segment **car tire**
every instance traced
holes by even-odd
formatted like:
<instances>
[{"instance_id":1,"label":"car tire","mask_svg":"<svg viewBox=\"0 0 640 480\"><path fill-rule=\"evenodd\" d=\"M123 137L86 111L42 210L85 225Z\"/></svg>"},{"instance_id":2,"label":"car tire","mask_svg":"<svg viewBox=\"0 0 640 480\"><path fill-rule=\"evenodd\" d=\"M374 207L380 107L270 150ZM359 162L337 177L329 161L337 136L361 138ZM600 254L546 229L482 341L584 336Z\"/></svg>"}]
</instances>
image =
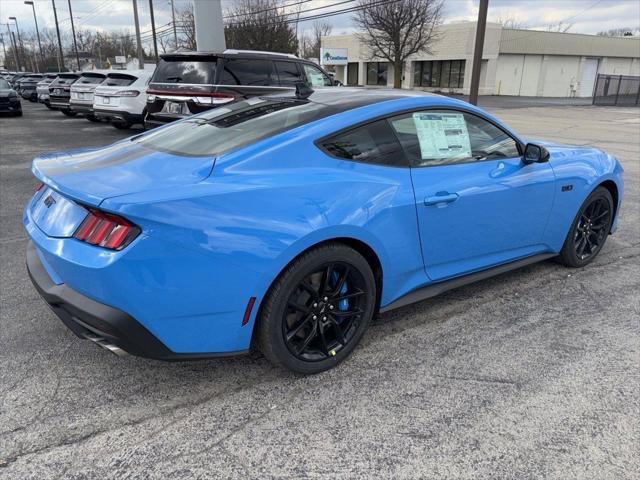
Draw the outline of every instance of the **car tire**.
<instances>
[{"instance_id":1,"label":"car tire","mask_svg":"<svg viewBox=\"0 0 640 480\"><path fill-rule=\"evenodd\" d=\"M112 124L115 128L123 130L125 129L129 129L132 125L130 122L126 122L112 121Z\"/></svg>"},{"instance_id":2,"label":"car tire","mask_svg":"<svg viewBox=\"0 0 640 480\"><path fill-rule=\"evenodd\" d=\"M614 216L614 204L612 196L608 189L599 186L587 198L581 206L572 224L559 256L559 262L568 267L577 268L585 266L594 260L603 247L611 228Z\"/></svg>"},{"instance_id":3,"label":"car tire","mask_svg":"<svg viewBox=\"0 0 640 480\"><path fill-rule=\"evenodd\" d=\"M375 312L377 293L377 288L372 268L364 257L355 250L341 243L330 243L307 251L292 262L279 276L271 287L262 304L259 314L256 335L257 344L264 355L273 363L302 374L314 374L333 368L347 357L360 341Z\"/></svg>"},{"instance_id":4,"label":"car tire","mask_svg":"<svg viewBox=\"0 0 640 480\"><path fill-rule=\"evenodd\" d=\"M53 108L49 102L45 102L44 104L48 109L53 110L54 110L54 106Z\"/></svg>"},{"instance_id":5,"label":"car tire","mask_svg":"<svg viewBox=\"0 0 640 480\"><path fill-rule=\"evenodd\" d=\"M97 123L102 121L96 117L96 116L92 114L88 114L87 116L86 114L86 119L92 122Z\"/></svg>"},{"instance_id":6,"label":"car tire","mask_svg":"<svg viewBox=\"0 0 640 480\"><path fill-rule=\"evenodd\" d=\"M13 114L18 117L24 116L23 115L23 114L22 110L18 111Z\"/></svg>"},{"instance_id":7,"label":"car tire","mask_svg":"<svg viewBox=\"0 0 640 480\"><path fill-rule=\"evenodd\" d=\"M70 117L75 117L77 114L77 112L68 110L61 110L64 115Z\"/></svg>"}]
</instances>

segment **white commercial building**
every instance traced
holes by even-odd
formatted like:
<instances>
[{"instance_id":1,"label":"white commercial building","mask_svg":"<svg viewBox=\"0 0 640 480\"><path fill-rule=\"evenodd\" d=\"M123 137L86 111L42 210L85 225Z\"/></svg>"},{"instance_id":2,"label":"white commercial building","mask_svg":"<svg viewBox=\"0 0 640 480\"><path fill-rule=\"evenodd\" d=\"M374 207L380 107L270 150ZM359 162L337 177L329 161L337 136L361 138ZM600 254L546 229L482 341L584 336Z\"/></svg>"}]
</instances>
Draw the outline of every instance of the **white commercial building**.
<instances>
[{"instance_id":1,"label":"white commercial building","mask_svg":"<svg viewBox=\"0 0 640 480\"><path fill-rule=\"evenodd\" d=\"M503 28L500 24L488 23L485 37L479 94L484 95L509 95L559 97L590 97L598 74L629 75L640 76L640 37L612 37ZM404 63L402 87L450 93L469 94L476 25L473 21L441 25L437 30L437 39L429 46L430 52L413 55ZM371 58L365 45L360 42L355 34L322 37L321 63L335 69L335 77L348 85L393 86L393 67L383 59Z\"/></svg>"}]
</instances>

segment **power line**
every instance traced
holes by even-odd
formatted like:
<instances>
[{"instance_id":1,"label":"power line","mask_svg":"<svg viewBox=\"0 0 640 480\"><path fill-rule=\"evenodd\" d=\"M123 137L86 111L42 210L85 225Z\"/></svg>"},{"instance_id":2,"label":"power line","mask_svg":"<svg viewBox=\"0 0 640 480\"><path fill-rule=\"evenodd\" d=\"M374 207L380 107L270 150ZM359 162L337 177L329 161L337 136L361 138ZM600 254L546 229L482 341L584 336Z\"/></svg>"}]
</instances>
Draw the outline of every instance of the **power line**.
<instances>
[{"instance_id":1,"label":"power line","mask_svg":"<svg viewBox=\"0 0 640 480\"><path fill-rule=\"evenodd\" d=\"M269 11L287 8L293 6L310 2L312 0L302 0L294 3L283 5L276 6L268 8L261 10L252 11L245 13L241 13L223 16L223 19L231 18L248 15L252 15L260 13L268 12ZM355 0L350 0L353 1ZM324 7L319 7L322 8Z\"/></svg>"}]
</instances>

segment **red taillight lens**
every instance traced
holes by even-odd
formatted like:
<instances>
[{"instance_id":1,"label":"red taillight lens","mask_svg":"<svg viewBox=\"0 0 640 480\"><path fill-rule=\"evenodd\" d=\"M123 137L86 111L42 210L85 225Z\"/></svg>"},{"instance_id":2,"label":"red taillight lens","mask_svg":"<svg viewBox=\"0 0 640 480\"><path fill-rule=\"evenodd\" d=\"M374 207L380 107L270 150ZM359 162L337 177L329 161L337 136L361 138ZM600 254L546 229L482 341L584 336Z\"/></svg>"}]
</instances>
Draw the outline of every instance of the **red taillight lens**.
<instances>
[{"instance_id":1,"label":"red taillight lens","mask_svg":"<svg viewBox=\"0 0 640 480\"><path fill-rule=\"evenodd\" d=\"M140 233L140 229L123 218L115 215L109 214L93 209L88 209L87 216L74 234L74 238L90 244L113 250L120 250L129 244Z\"/></svg>"}]
</instances>

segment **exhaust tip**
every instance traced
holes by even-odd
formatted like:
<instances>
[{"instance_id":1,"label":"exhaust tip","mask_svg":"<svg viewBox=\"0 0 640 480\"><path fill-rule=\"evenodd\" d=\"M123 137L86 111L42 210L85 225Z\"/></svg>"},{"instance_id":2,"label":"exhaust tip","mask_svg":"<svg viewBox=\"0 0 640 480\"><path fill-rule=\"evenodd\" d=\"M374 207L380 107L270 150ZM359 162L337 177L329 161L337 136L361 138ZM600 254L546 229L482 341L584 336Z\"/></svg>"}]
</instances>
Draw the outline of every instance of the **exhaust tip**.
<instances>
[{"instance_id":1,"label":"exhaust tip","mask_svg":"<svg viewBox=\"0 0 640 480\"><path fill-rule=\"evenodd\" d=\"M117 356L121 357L130 355L126 351L115 345L110 343L105 339L101 337L92 335L85 335L85 338L93 342L104 349L109 351Z\"/></svg>"}]
</instances>

